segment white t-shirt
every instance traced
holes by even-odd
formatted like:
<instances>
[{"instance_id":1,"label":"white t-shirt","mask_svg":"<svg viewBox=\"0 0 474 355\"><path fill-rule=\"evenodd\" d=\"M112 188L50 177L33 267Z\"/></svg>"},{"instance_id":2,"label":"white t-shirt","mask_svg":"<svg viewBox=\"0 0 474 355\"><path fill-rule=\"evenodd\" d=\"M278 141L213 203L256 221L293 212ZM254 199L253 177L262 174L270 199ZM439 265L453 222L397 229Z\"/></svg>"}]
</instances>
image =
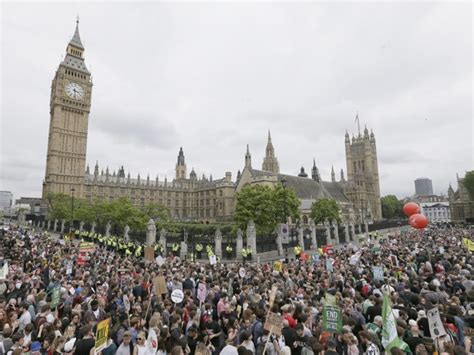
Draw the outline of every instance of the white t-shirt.
<instances>
[{"instance_id":1,"label":"white t-shirt","mask_svg":"<svg viewBox=\"0 0 474 355\"><path fill-rule=\"evenodd\" d=\"M221 350L220 355L238 355L238 353L237 348L229 344L228 344Z\"/></svg>"}]
</instances>

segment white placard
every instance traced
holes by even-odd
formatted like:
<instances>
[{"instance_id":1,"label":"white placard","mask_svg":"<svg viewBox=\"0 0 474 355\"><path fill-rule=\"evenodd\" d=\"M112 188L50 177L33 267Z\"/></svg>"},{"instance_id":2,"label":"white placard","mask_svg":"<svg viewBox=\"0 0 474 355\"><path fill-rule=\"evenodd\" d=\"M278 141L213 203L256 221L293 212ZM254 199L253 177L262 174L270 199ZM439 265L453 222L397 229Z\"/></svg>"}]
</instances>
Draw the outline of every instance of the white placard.
<instances>
[{"instance_id":1,"label":"white placard","mask_svg":"<svg viewBox=\"0 0 474 355\"><path fill-rule=\"evenodd\" d=\"M217 264L217 260L216 255L212 255L210 256L209 257L210 265L214 265Z\"/></svg>"},{"instance_id":2,"label":"white placard","mask_svg":"<svg viewBox=\"0 0 474 355\"><path fill-rule=\"evenodd\" d=\"M179 289L176 289L172 291L171 296L171 300L175 303L177 304L182 302L183 301L184 295L183 291Z\"/></svg>"},{"instance_id":3,"label":"white placard","mask_svg":"<svg viewBox=\"0 0 474 355\"><path fill-rule=\"evenodd\" d=\"M242 279L243 278L246 276L246 272L245 268L241 267L240 269L239 267L239 275Z\"/></svg>"},{"instance_id":4,"label":"white placard","mask_svg":"<svg viewBox=\"0 0 474 355\"><path fill-rule=\"evenodd\" d=\"M165 263L165 259L160 255L156 257L155 260L159 267L160 265L160 267Z\"/></svg>"},{"instance_id":5,"label":"white placard","mask_svg":"<svg viewBox=\"0 0 474 355\"><path fill-rule=\"evenodd\" d=\"M434 339L444 336L447 334L444 327L440 317L439 311L437 307L436 307L427 311L427 315L431 337Z\"/></svg>"}]
</instances>

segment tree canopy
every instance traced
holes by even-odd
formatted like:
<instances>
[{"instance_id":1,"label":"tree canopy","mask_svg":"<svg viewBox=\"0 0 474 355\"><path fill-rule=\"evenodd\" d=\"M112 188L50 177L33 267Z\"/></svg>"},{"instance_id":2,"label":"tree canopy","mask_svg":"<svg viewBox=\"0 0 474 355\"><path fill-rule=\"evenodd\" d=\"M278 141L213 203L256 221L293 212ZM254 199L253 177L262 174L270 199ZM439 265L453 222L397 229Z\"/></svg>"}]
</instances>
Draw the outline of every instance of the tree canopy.
<instances>
[{"instance_id":1,"label":"tree canopy","mask_svg":"<svg viewBox=\"0 0 474 355\"><path fill-rule=\"evenodd\" d=\"M278 224L284 222L285 215L294 219L298 219L300 202L293 190L288 188L286 189L279 185L274 187L259 185L251 185L245 187L236 194L236 202L234 218L235 223L235 227L245 230L247 225L251 220L255 223L257 234L271 234L275 229Z\"/></svg>"},{"instance_id":2,"label":"tree canopy","mask_svg":"<svg viewBox=\"0 0 474 355\"><path fill-rule=\"evenodd\" d=\"M399 200L395 195L388 195L381 198L381 200L382 214L383 218L391 219L396 218L401 218L404 216L403 211L403 201Z\"/></svg>"},{"instance_id":3,"label":"tree canopy","mask_svg":"<svg viewBox=\"0 0 474 355\"><path fill-rule=\"evenodd\" d=\"M337 203L334 199L321 199L314 202L311 207L311 218L314 220L315 224L318 224L335 220L339 223L341 220L339 209Z\"/></svg>"}]
</instances>

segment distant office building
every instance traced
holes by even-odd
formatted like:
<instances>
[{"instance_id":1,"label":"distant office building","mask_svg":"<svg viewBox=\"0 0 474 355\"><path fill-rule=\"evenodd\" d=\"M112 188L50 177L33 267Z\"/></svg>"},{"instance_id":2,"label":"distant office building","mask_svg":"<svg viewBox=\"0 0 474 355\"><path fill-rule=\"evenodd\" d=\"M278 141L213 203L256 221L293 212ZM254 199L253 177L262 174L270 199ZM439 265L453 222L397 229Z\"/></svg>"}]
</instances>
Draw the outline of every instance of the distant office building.
<instances>
[{"instance_id":1,"label":"distant office building","mask_svg":"<svg viewBox=\"0 0 474 355\"><path fill-rule=\"evenodd\" d=\"M416 196L420 196L433 195L433 193L432 180L428 178L419 178L415 180L415 194Z\"/></svg>"},{"instance_id":2,"label":"distant office building","mask_svg":"<svg viewBox=\"0 0 474 355\"><path fill-rule=\"evenodd\" d=\"M0 211L4 211L9 210L12 206L13 200L13 196L12 192L8 191L0 191Z\"/></svg>"},{"instance_id":3,"label":"distant office building","mask_svg":"<svg viewBox=\"0 0 474 355\"><path fill-rule=\"evenodd\" d=\"M18 209L19 208L26 208L26 212L27 214L31 214L39 216L39 215L44 214L42 210L42 200L41 198L33 197L22 197L14 202Z\"/></svg>"}]
</instances>

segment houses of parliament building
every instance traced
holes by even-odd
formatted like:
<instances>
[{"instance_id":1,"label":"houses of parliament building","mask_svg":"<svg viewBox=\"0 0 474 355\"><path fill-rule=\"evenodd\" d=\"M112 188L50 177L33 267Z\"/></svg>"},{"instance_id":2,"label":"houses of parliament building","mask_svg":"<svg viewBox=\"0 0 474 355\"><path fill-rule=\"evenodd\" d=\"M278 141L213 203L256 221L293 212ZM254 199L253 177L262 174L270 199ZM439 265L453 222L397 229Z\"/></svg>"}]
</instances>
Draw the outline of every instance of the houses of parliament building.
<instances>
[{"instance_id":1,"label":"houses of parliament building","mask_svg":"<svg viewBox=\"0 0 474 355\"><path fill-rule=\"evenodd\" d=\"M141 206L150 203L158 203L168 208L172 217L179 220L191 220L204 222L225 221L232 219L235 205L235 194L247 185L262 184L271 186L286 181L288 188L293 188L301 203L301 213L308 215L312 201L323 198L332 198L337 201L344 218L355 221L364 219L381 220L380 191L375 136L366 129L351 138L347 132L345 137L347 180L342 169L338 181L333 168L331 181L322 181L314 159L310 177L302 167L298 176L280 174L279 165L269 132L264 161L260 170L253 168L249 146L245 155L245 165L233 181L231 172L226 172L222 178L217 179L198 177L193 168L188 174L183 148L179 149L174 177L172 181L137 176L133 178L121 167L116 171L110 172L108 167L103 171L96 162L93 170L86 166L86 157L89 115L91 107L92 85L91 74L87 68L84 59L84 48L79 33L79 27L77 22L74 34L67 46L65 58L59 65L52 82L50 104L50 120L45 177L43 183L43 199L49 193L62 193L92 201L96 199L110 201L123 197L129 198L134 205Z\"/></svg>"}]
</instances>

